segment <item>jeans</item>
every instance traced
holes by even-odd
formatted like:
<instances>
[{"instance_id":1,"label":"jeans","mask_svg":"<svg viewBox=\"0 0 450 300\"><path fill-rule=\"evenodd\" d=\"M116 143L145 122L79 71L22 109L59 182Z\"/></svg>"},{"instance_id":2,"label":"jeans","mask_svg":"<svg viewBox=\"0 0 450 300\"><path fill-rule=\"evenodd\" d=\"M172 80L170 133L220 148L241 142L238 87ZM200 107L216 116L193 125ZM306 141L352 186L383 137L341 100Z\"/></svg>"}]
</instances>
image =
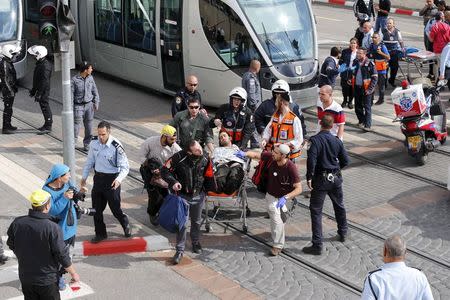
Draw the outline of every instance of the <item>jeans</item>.
<instances>
[{"instance_id":1,"label":"jeans","mask_svg":"<svg viewBox=\"0 0 450 300\"><path fill-rule=\"evenodd\" d=\"M190 217L191 223L190 235L192 244L196 244L199 243L200 233L201 219L201 215L203 207L205 200L205 194L201 193L197 198L193 198L192 201L188 201L189 209L189 213L188 217ZM187 224L177 233L176 240L176 252L184 252L187 235ZM182 194L181 197L185 199Z\"/></svg>"},{"instance_id":2,"label":"jeans","mask_svg":"<svg viewBox=\"0 0 450 300\"><path fill-rule=\"evenodd\" d=\"M387 18L387 16L379 16L376 18L375 29L374 27L374 32L378 32L378 31L383 29L386 28Z\"/></svg>"},{"instance_id":3,"label":"jeans","mask_svg":"<svg viewBox=\"0 0 450 300\"><path fill-rule=\"evenodd\" d=\"M283 248L285 241L285 231L284 224L281 218L280 208L275 207L279 199L267 193L265 198L266 200L267 209L270 219L271 235L272 239L273 247L281 249Z\"/></svg>"}]
</instances>

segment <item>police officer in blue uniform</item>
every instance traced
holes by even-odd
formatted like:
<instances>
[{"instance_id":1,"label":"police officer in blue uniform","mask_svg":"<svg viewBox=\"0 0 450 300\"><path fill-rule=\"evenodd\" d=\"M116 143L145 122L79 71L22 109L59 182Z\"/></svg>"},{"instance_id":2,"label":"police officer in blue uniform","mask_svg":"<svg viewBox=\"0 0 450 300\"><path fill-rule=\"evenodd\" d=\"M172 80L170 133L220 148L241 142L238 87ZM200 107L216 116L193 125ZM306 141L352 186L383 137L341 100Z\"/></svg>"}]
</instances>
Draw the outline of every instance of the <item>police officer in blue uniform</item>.
<instances>
[{"instance_id":1,"label":"police officer in blue uniform","mask_svg":"<svg viewBox=\"0 0 450 300\"><path fill-rule=\"evenodd\" d=\"M103 212L108 204L114 216L120 223L123 228L125 237L131 237L131 227L127 215L123 213L121 206L120 187L122 180L126 177L129 172L129 165L127 157L121 144L117 139L110 135L111 127L110 123L102 120L98 125L98 137L94 137L90 144L87 161L84 167L80 187L85 189L87 176L93 167L95 171L92 195L93 208L97 211L94 216L95 232L95 236L90 242L97 243L107 238L106 226L103 221Z\"/></svg>"},{"instance_id":2,"label":"police officer in blue uniform","mask_svg":"<svg viewBox=\"0 0 450 300\"><path fill-rule=\"evenodd\" d=\"M312 226L312 246L303 248L303 252L308 254L319 255L322 253L322 211L325 198L327 194L332 201L338 228L338 240L344 242L346 238L348 229L346 217L346 212L343 201L342 179L342 175L340 170L349 164L349 160L341 140L331 134L330 130L333 126L334 121L332 115L325 115L321 120L321 130L317 135L310 137L310 147L307 153L307 172L306 174L308 187L312 189L310 201L310 210Z\"/></svg>"},{"instance_id":3,"label":"police officer in blue uniform","mask_svg":"<svg viewBox=\"0 0 450 300\"><path fill-rule=\"evenodd\" d=\"M184 87L176 94L175 98L172 103L172 108L171 110L173 118L178 112L182 111L187 110L188 102L190 98L198 99L201 105L201 95L197 90L198 84L198 80L196 76L190 75L187 79Z\"/></svg>"}]
</instances>

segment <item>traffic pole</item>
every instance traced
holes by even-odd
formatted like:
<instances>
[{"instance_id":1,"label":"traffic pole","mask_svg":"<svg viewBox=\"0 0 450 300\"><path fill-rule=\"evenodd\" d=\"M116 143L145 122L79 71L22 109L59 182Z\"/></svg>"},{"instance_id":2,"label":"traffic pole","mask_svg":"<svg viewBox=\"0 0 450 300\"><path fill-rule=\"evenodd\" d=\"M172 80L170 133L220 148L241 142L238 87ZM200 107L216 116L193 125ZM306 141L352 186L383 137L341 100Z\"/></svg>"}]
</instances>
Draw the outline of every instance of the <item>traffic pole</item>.
<instances>
[{"instance_id":1,"label":"traffic pole","mask_svg":"<svg viewBox=\"0 0 450 300\"><path fill-rule=\"evenodd\" d=\"M75 166L75 147L74 130L74 126L73 103L71 98L70 75L70 50L67 49L67 51L61 51L61 64L62 86L62 93L63 107L61 115L62 115L62 126L63 148L63 156L64 162L70 169L70 174L74 181L76 177ZM61 0L62 4L68 5L68 0Z\"/></svg>"}]
</instances>

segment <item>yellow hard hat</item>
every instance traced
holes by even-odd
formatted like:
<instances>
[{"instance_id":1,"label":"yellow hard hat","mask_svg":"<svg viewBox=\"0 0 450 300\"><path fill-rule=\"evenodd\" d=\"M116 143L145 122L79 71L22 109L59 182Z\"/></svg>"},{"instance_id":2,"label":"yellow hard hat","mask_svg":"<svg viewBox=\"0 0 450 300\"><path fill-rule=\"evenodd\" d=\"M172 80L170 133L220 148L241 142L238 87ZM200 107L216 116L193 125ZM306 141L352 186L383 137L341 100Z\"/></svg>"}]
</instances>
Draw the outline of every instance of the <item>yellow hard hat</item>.
<instances>
[{"instance_id":1,"label":"yellow hard hat","mask_svg":"<svg viewBox=\"0 0 450 300\"><path fill-rule=\"evenodd\" d=\"M169 125L165 125L162 129L161 131L161 135L162 135L171 136L169 137L176 135L176 128L172 127L174 126Z\"/></svg>"},{"instance_id":2,"label":"yellow hard hat","mask_svg":"<svg viewBox=\"0 0 450 300\"><path fill-rule=\"evenodd\" d=\"M47 203L49 200L51 196L48 192L41 189L33 191L29 198L30 203L31 201L32 206L38 207L43 205Z\"/></svg>"}]
</instances>

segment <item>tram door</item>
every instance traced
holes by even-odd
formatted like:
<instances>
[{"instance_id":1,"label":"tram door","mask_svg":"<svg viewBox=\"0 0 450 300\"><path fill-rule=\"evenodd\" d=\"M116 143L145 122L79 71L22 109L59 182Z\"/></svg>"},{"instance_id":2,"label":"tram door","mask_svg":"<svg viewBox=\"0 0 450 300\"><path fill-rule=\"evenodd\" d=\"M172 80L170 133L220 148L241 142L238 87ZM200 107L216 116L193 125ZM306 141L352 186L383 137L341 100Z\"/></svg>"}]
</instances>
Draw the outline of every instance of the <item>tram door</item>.
<instances>
[{"instance_id":1,"label":"tram door","mask_svg":"<svg viewBox=\"0 0 450 300\"><path fill-rule=\"evenodd\" d=\"M161 54L163 73L164 86L166 89L175 91L184 86L183 52L182 46L182 0L161 0L160 23L160 38Z\"/></svg>"}]
</instances>

